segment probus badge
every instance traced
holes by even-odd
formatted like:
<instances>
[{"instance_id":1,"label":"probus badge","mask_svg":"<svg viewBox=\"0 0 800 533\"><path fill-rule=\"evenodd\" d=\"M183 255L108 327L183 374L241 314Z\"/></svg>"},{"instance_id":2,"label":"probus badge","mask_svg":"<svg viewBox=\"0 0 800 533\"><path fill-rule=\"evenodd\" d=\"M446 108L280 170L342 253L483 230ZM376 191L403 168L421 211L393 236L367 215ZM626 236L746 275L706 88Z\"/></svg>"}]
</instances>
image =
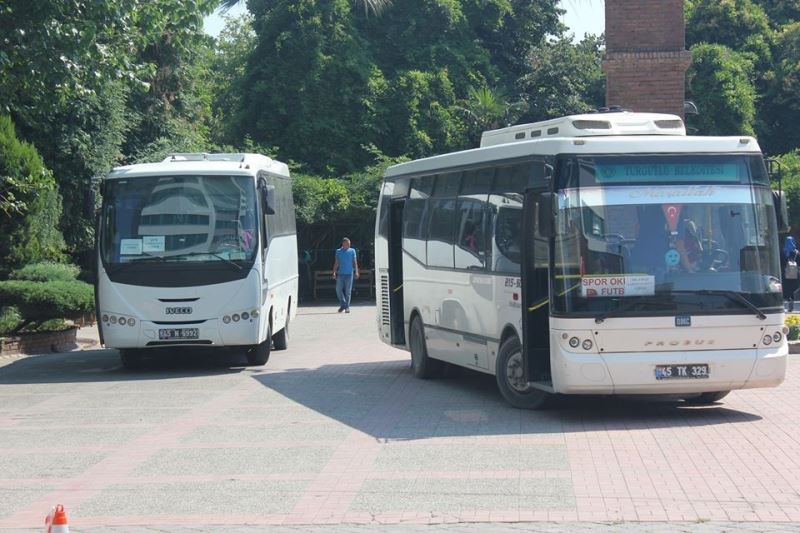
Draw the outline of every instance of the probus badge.
<instances>
[{"instance_id":1,"label":"probus badge","mask_svg":"<svg viewBox=\"0 0 800 533\"><path fill-rule=\"evenodd\" d=\"M675 323L676 327L691 327L691 316L687 315L677 315L675 318Z\"/></svg>"}]
</instances>

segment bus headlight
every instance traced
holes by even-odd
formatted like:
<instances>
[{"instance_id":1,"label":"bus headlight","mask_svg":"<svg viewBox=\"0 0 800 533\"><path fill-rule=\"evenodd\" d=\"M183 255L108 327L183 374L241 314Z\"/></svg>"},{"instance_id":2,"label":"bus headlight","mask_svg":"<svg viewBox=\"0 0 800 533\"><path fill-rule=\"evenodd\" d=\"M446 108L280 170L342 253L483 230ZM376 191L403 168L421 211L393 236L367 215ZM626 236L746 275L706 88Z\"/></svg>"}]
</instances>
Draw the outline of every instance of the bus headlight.
<instances>
[{"instance_id":1,"label":"bus headlight","mask_svg":"<svg viewBox=\"0 0 800 533\"><path fill-rule=\"evenodd\" d=\"M127 321L128 320L124 317L120 317L118 320L119 325L126 325Z\"/></svg>"},{"instance_id":2,"label":"bus headlight","mask_svg":"<svg viewBox=\"0 0 800 533\"><path fill-rule=\"evenodd\" d=\"M133 318L129 318L127 322L128 322L128 325L132 327L135 326L136 322L137 321Z\"/></svg>"},{"instance_id":3,"label":"bus headlight","mask_svg":"<svg viewBox=\"0 0 800 533\"><path fill-rule=\"evenodd\" d=\"M580 340L576 337L572 337L571 339L570 337L569 343L570 347L575 348L577 348L580 344Z\"/></svg>"},{"instance_id":4,"label":"bus headlight","mask_svg":"<svg viewBox=\"0 0 800 533\"><path fill-rule=\"evenodd\" d=\"M240 316L238 313L234 313L231 318L232 318L233 322L237 322L240 320Z\"/></svg>"},{"instance_id":5,"label":"bus headlight","mask_svg":"<svg viewBox=\"0 0 800 533\"><path fill-rule=\"evenodd\" d=\"M592 349L593 345L592 341L588 339L585 339L582 344L582 348L587 351Z\"/></svg>"},{"instance_id":6,"label":"bus headlight","mask_svg":"<svg viewBox=\"0 0 800 533\"><path fill-rule=\"evenodd\" d=\"M762 341L764 345L768 345L767 346L771 344L773 339L772 338L770 335L765 335Z\"/></svg>"},{"instance_id":7,"label":"bus headlight","mask_svg":"<svg viewBox=\"0 0 800 533\"><path fill-rule=\"evenodd\" d=\"M231 317L228 315L224 315L226 316L223 316L222 320L224 324L229 324L231 321Z\"/></svg>"},{"instance_id":8,"label":"bus headlight","mask_svg":"<svg viewBox=\"0 0 800 533\"><path fill-rule=\"evenodd\" d=\"M246 312L242 312L241 317L242 320L248 320L250 317L249 313L245 311Z\"/></svg>"},{"instance_id":9,"label":"bus headlight","mask_svg":"<svg viewBox=\"0 0 800 533\"><path fill-rule=\"evenodd\" d=\"M113 315L111 315L110 319L110 323L112 324L116 324L117 322L117 317Z\"/></svg>"},{"instance_id":10,"label":"bus headlight","mask_svg":"<svg viewBox=\"0 0 800 533\"><path fill-rule=\"evenodd\" d=\"M250 314L252 318L257 318L259 315L260 314L258 310L257 309L253 309Z\"/></svg>"},{"instance_id":11,"label":"bus headlight","mask_svg":"<svg viewBox=\"0 0 800 533\"><path fill-rule=\"evenodd\" d=\"M782 339L782 334L779 332L777 332L773 334L773 341L777 343L781 341Z\"/></svg>"}]
</instances>

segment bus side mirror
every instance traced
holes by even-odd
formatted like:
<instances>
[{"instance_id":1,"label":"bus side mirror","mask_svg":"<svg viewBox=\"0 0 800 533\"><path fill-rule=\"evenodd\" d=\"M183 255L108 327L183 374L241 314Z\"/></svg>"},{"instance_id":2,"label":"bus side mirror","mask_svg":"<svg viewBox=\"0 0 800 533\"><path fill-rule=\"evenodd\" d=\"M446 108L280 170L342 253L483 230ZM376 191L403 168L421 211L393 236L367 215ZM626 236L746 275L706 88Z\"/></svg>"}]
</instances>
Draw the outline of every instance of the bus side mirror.
<instances>
[{"instance_id":1,"label":"bus side mirror","mask_svg":"<svg viewBox=\"0 0 800 533\"><path fill-rule=\"evenodd\" d=\"M554 204L555 194L548 192L539 195L538 199L537 222L539 234L544 237L550 238L555 236L554 213Z\"/></svg>"},{"instance_id":2,"label":"bus side mirror","mask_svg":"<svg viewBox=\"0 0 800 533\"><path fill-rule=\"evenodd\" d=\"M777 190L772 190L773 202L775 208L778 230L781 233L787 233L789 230L789 217L786 197L783 191Z\"/></svg>"},{"instance_id":3,"label":"bus side mirror","mask_svg":"<svg viewBox=\"0 0 800 533\"><path fill-rule=\"evenodd\" d=\"M263 208L266 215L271 215L275 214L274 204L275 192L275 187L271 185L265 185L260 189L262 197Z\"/></svg>"},{"instance_id":4,"label":"bus side mirror","mask_svg":"<svg viewBox=\"0 0 800 533\"><path fill-rule=\"evenodd\" d=\"M83 214L84 218L90 220L94 219L97 210L96 209L97 194L93 187L85 191L83 205Z\"/></svg>"}]
</instances>

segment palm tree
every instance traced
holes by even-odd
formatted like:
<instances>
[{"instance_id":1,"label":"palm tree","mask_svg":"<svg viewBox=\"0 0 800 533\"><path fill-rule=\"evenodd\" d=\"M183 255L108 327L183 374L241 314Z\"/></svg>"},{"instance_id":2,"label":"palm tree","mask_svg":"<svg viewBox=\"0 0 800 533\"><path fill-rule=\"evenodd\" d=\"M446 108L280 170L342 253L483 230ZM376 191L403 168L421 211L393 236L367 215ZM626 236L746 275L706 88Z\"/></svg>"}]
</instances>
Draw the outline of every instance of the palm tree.
<instances>
[{"instance_id":1,"label":"palm tree","mask_svg":"<svg viewBox=\"0 0 800 533\"><path fill-rule=\"evenodd\" d=\"M354 3L362 5L367 14L371 11L373 14L378 15L393 2L391 0L356 0ZM225 11L240 3L243 0L220 0L220 8Z\"/></svg>"},{"instance_id":2,"label":"palm tree","mask_svg":"<svg viewBox=\"0 0 800 533\"><path fill-rule=\"evenodd\" d=\"M527 109L527 105L524 101L510 102L503 90L499 89L494 90L486 86L475 88L469 88L468 97L455 108L465 115L473 135L477 135L486 130L499 128L515 122Z\"/></svg>"}]
</instances>

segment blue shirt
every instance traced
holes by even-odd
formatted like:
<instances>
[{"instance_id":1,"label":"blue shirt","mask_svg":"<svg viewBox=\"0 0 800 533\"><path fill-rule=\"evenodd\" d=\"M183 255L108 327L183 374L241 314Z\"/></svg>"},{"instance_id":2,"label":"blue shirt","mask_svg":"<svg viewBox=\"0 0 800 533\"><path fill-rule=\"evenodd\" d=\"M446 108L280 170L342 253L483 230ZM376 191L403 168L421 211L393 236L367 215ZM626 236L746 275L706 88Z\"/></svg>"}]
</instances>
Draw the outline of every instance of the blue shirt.
<instances>
[{"instance_id":1,"label":"blue shirt","mask_svg":"<svg viewBox=\"0 0 800 533\"><path fill-rule=\"evenodd\" d=\"M784 242L784 258L787 259L794 258L796 252L797 252L798 248L797 244L793 236L787 235Z\"/></svg>"},{"instance_id":2,"label":"blue shirt","mask_svg":"<svg viewBox=\"0 0 800 533\"><path fill-rule=\"evenodd\" d=\"M354 271L354 262L356 258L356 253L355 249L351 247L346 250L342 248L336 249L336 257L338 264L337 274L352 275Z\"/></svg>"}]
</instances>

